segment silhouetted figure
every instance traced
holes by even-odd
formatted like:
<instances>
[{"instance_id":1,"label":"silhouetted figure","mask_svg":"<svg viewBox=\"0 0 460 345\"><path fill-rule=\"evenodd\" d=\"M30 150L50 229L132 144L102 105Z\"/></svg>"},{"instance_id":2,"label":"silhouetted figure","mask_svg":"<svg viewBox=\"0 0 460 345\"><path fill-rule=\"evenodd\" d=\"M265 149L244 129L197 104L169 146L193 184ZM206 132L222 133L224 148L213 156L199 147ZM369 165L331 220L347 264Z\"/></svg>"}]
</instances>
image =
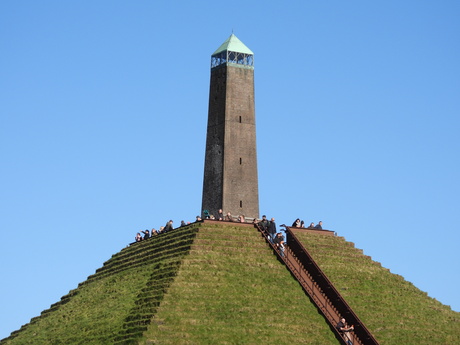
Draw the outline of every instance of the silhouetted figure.
<instances>
[{"instance_id":1,"label":"silhouetted figure","mask_svg":"<svg viewBox=\"0 0 460 345\"><path fill-rule=\"evenodd\" d=\"M277 233L274 241L277 248L280 252L280 254L283 258L284 256L284 246L285 242L284 241L284 237L280 231L279 233Z\"/></svg>"},{"instance_id":2,"label":"silhouetted figure","mask_svg":"<svg viewBox=\"0 0 460 345\"><path fill-rule=\"evenodd\" d=\"M300 228L300 225L301 223L299 218L298 218L293 222L292 227L295 227Z\"/></svg>"},{"instance_id":3,"label":"silhouetted figure","mask_svg":"<svg viewBox=\"0 0 460 345\"><path fill-rule=\"evenodd\" d=\"M173 221L171 220L167 222L164 228L163 232L167 232L172 230L174 229L173 226Z\"/></svg>"},{"instance_id":4,"label":"silhouetted figure","mask_svg":"<svg viewBox=\"0 0 460 345\"><path fill-rule=\"evenodd\" d=\"M315 226L315 229L322 230L322 221L318 221L320 222Z\"/></svg>"},{"instance_id":5,"label":"silhouetted figure","mask_svg":"<svg viewBox=\"0 0 460 345\"><path fill-rule=\"evenodd\" d=\"M269 221L266 219L266 215L263 215L262 218L262 220L258 223L261 228L263 231L267 231L268 225L269 225Z\"/></svg>"},{"instance_id":6,"label":"silhouetted figure","mask_svg":"<svg viewBox=\"0 0 460 345\"><path fill-rule=\"evenodd\" d=\"M268 224L267 230L269 237L270 240L273 244L274 242L274 241L276 233L276 227L275 218L271 218L270 222Z\"/></svg>"},{"instance_id":7,"label":"silhouetted figure","mask_svg":"<svg viewBox=\"0 0 460 345\"><path fill-rule=\"evenodd\" d=\"M146 231L141 231L144 235L143 240L146 240L150 238L150 233L148 229L144 230Z\"/></svg>"}]
</instances>

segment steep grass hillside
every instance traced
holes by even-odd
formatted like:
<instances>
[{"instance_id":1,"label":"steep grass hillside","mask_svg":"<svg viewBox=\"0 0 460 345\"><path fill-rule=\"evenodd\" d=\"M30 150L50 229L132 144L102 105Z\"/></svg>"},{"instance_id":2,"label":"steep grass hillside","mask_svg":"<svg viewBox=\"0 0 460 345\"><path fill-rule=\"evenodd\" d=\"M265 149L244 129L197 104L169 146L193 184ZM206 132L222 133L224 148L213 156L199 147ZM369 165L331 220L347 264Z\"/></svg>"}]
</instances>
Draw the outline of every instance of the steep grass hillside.
<instances>
[{"instance_id":1,"label":"steep grass hillside","mask_svg":"<svg viewBox=\"0 0 460 345\"><path fill-rule=\"evenodd\" d=\"M225 223L207 224L191 225L131 246L116 254L82 284L29 323L0 342L1 345L81 344L88 345L123 344L339 344L337 340L299 285L276 258L252 226L234 226Z\"/></svg>"},{"instance_id":2,"label":"steep grass hillside","mask_svg":"<svg viewBox=\"0 0 460 345\"><path fill-rule=\"evenodd\" d=\"M198 229L195 225L178 229L173 232L161 235L151 240L139 243L124 249L109 260L94 274L49 309L42 312L41 316L32 319L31 322L1 341L1 345L26 344L42 345L57 344L107 345L137 343L136 339L141 337L168 287L176 274L183 256L187 254Z\"/></svg>"},{"instance_id":3,"label":"steep grass hillside","mask_svg":"<svg viewBox=\"0 0 460 345\"><path fill-rule=\"evenodd\" d=\"M330 328L298 284L252 226L220 222L207 222L194 224L128 247L116 254L91 276L57 303L7 338L0 341L0 345L46 345L170 344L339 344ZM390 273L342 238L308 233L298 233L299 238L350 305L382 345L460 344L460 315L423 293L401 277Z\"/></svg>"},{"instance_id":4,"label":"steep grass hillside","mask_svg":"<svg viewBox=\"0 0 460 345\"><path fill-rule=\"evenodd\" d=\"M139 344L324 344L339 344L324 319L317 311L299 285L272 253L253 227L210 225L206 223L197 235L189 255L184 259L177 277L170 288L145 336L145 341Z\"/></svg>"},{"instance_id":5,"label":"steep grass hillside","mask_svg":"<svg viewBox=\"0 0 460 345\"><path fill-rule=\"evenodd\" d=\"M358 316L366 325L381 345L389 345L460 344L460 314L428 296L402 277L391 273L369 257L365 255L351 243L340 237L327 236L313 233L296 232L296 235Z\"/></svg>"}]
</instances>

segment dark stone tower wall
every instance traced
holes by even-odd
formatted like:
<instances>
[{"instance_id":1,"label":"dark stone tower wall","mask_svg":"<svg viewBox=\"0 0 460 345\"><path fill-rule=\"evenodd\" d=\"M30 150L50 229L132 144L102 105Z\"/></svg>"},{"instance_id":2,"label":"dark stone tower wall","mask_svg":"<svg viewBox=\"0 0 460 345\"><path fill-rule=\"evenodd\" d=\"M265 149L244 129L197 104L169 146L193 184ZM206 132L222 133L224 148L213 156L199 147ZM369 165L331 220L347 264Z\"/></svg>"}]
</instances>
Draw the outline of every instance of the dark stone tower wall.
<instances>
[{"instance_id":1,"label":"dark stone tower wall","mask_svg":"<svg viewBox=\"0 0 460 345\"><path fill-rule=\"evenodd\" d=\"M233 216L242 215L251 218L259 218L258 178L257 167L254 88L254 69L235 66L222 65L211 70L211 76L208 119L203 191L202 210L208 210L210 214L216 214L221 207L225 213L230 212Z\"/></svg>"},{"instance_id":2,"label":"dark stone tower wall","mask_svg":"<svg viewBox=\"0 0 460 345\"><path fill-rule=\"evenodd\" d=\"M226 68L223 67L211 72L208 112L208 118L205 161L202 206L202 210L209 210L210 214L216 214L219 209L223 208L223 188L222 188L224 176L224 145L225 133L226 79Z\"/></svg>"}]
</instances>

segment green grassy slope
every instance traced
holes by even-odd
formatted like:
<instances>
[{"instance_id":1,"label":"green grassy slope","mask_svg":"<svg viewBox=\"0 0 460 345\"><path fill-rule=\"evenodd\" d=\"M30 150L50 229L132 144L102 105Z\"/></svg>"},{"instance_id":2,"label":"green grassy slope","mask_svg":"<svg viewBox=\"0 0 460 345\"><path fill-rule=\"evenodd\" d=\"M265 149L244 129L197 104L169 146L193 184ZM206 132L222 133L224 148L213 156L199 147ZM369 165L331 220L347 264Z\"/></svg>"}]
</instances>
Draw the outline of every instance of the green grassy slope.
<instances>
[{"instance_id":1,"label":"green grassy slope","mask_svg":"<svg viewBox=\"0 0 460 345\"><path fill-rule=\"evenodd\" d=\"M187 254L197 230L196 226L189 226L144 242L139 243L124 249L110 259L94 275L47 310L7 338L0 341L1 345L50 344L80 344L84 345L125 344L131 339L140 338L176 273L183 256Z\"/></svg>"},{"instance_id":2,"label":"green grassy slope","mask_svg":"<svg viewBox=\"0 0 460 345\"><path fill-rule=\"evenodd\" d=\"M223 223L206 225L198 232L198 224L185 227L126 248L116 254L91 276L57 303L7 338L0 341L1 345L81 344L88 345L125 344L339 344L326 323L295 281L252 227L236 227Z\"/></svg>"},{"instance_id":3,"label":"green grassy slope","mask_svg":"<svg viewBox=\"0 0 460 345\"><path fill-rule=\"evenodd\" d=\"M317 311L299 285L261 240L259 234L251 227L246 228L205 224L198 234L190 253L183 261L179 273L164 299L149 329L145 334L146 340L140 344L322 344L339 344L324 319Z\"/></svg>"},{"instance_id":4,"label":"green grassy slope","mask_svg":"<svg viewBox=\"0 0 460 345\"><path fill-rule=\"evenodd\" d=\"M57 303L7 338L0 341L1 345L81 344L88 345L121 344L311 344L327 345L339 343L322 317L298 284L251 226L243 227L226 223L205 223L191 225L126 248L116 254L91 276ZM339 291L382 345L460 344L460 315L423 293L401 277L390 273L342 238L306 233L297 235Z\"/></svg>"},{"instance_id":5,"label":"green grassy slope","mask_svg":"<svg viewBox=\"0 0 460 345\"><path fill-rule=\"evenodd\" d=\"M358 316L366 325L381 345L400 344L408 345L441 344L460 344L460 314L428 296L402 277L391 273L369 257L365 255L350 242L346 242L344 238L310 233L296 233L297 237L304 245L321 268Z\"/></svg>"}]
</instances>

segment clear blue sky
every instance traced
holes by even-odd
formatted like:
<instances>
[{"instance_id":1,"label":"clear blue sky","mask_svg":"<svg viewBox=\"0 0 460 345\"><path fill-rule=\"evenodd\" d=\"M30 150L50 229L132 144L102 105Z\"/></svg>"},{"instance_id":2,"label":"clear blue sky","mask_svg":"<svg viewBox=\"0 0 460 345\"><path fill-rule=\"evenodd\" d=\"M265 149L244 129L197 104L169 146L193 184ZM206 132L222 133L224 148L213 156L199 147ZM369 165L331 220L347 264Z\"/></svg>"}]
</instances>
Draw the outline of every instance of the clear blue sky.
<instances>
[{"instance_id":1,"label":"clear blue sky","mask_svg":"<svg viewBox=\"0 0 460 345\"><path fill-rule=\"evenodd\" d=\"M256 109L260 199L261 212L288 224L298 217L308 222L323 220L325 228L332 229L369 255L431 296L459 311L460 260L458 218L460 207L459 159L460 101L460 3L456 1L232 1L30 1L0 1L0 166L1 186L0 217L1 231L0 338L6 337L79 284L132 240L138 230L162 226L168 219L192 221L200 213L210 72L210 55L233 33L255 53Z\"/></svg>"}]
</instances>

